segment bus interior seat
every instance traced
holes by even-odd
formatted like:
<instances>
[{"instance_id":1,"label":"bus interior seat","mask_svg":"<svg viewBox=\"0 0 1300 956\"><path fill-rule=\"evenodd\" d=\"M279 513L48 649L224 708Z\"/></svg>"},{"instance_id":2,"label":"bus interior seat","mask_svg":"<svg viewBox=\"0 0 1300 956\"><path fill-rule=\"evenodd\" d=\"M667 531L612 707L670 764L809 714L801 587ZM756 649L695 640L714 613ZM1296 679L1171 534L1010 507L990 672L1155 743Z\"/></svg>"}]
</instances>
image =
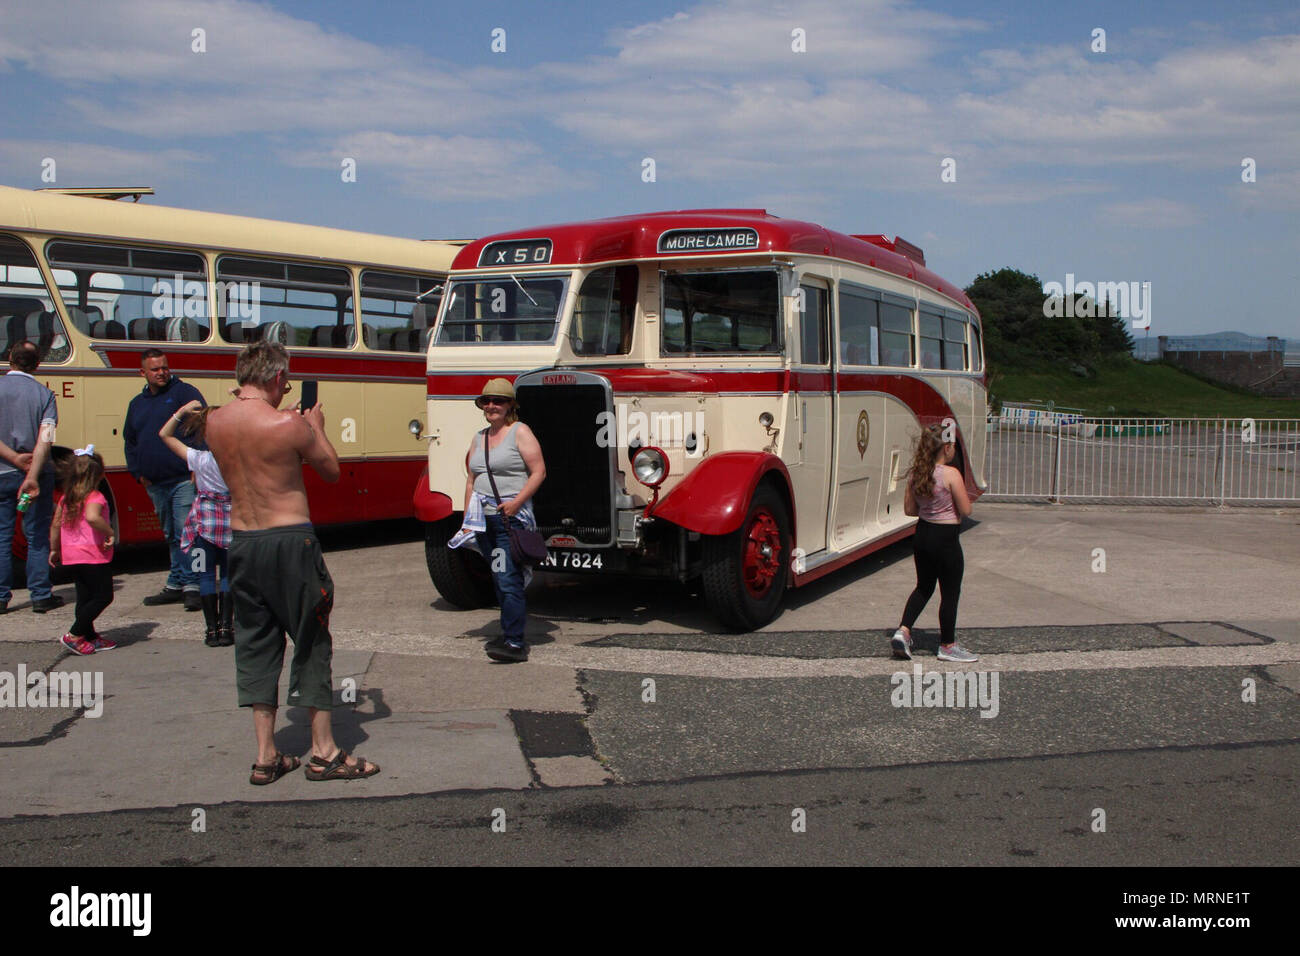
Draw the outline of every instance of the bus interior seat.
<instances>
[{"instance_id":1,"label":"bus interior seat","mask_svg":"<svg viewBox=\"0 0 1300 956\"><path fill-rule=\"evenodd\" d=\"M260 340L275 342L288 347L289 332L287 323L283 321L277 321L252 328L261 330Z\"/></svg>"},{"instance_id":2,"label":"bus interior seat","mask_svg":"<svg viewBox=\"0 0 1300 956\"><path fill-rule=\"evenodd\" d=\"M376 328L363 322L362 326L363 344L370 349L378 349L378 334Z\"/></svg>"},{"instance_id":3,"label":"bus interior seat","mask_svg":"<svg viewBox=\"0 0 1300 956\"><path fill-rule=\"evenodd\" d=\"M166 320L165 340L172 342L193 342L202 341L206 336L206 328L198 323L195 319L185 316L177 316Z\"/></svg>"},{"instance_id":4,"label":"bus interior seat","mask_svg":"<svg viewBox=\"0 0 1300 956\"><path fill-rule=\"evenodd\" d=\"M342 348L350 345L349 337L345 328L337 325L322 325L314 327L309 338L309 345L320 347Z\"/></svg>"},{"instance_id":5,"label":"bus interior seat","mask_svg":"<svg viewBox=\"0 0 1300 956\"><path fill-rule=\"evenodd\" d=\"M136 341L164 341L166 336L166 329L164 320L151 317L143 317L132 320L128 323L128 339Z\"/></svg>"},{"instance_id":6,"label":"bus interior seat","mask_svg":"<svg viewBox=\"0 0 1300 956\"><path fill-rule=\"evenodd\" d=\"M91 336L95 338L122 340L127 339L126 330L122 323L115 320L101 320L92 325L90 331Z\"/></svg>"},{"instance_id":7,"label":"bus interior seat","mask_svg":"<svg viewBox=\"0 0 1300 956\"><path fill-rule=\"evenodd\" d=\"M31 312L43 310L45 306L41 300L36 298L23 296L0 296L0 314L8 314L12 316L31 314Z\"/></svg>"},{"instance_id":8,"label":"bus interior seat","mask_svg":"<svg viewBox=\"0 0 1300 956\"><path fill-rule=\"evenodd\" d=\"M93 306L83 309L76 306L67 306L68 312L72 325L84 334L89 335L92 324L103 320L103 314L100 308Z\"/></svg>"},{"instance_id":9,"label":"bus interior seat","mask_svg":"<svg viewBox=\"0 0 1300 956\"><path fill-rule=\"evenodd\" d=\"M415 352L422 353L427 351L431 335L433 330L427 327L420 330L417 337L414 342L414 347L409 350Z\"/></svg>"},{"instance_id":10,"label":"bus interior seat","mask_svg":"<svg viewBox=\"0 0 1300 956\"><path fill-rule=\"evenodd\" d=\"M53 342L54 336L54 313L43 310L37 310L30 313L25 317L24 326L25 338L37 344L42 356L48 352Z\"/></svg>"}]
</instances>

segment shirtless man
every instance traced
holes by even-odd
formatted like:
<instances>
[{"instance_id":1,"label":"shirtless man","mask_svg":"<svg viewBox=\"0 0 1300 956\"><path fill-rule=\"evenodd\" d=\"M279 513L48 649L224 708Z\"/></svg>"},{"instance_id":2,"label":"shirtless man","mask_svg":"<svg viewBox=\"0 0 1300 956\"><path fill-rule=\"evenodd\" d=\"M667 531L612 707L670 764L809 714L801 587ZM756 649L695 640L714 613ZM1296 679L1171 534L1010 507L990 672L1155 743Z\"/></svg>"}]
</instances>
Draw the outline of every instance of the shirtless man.
<instances>
[{"instance_id":1,"label":"shirtless man","mask_svg":"<svg viewBox=\"0 0 1300 956\"><path fill-rule=\"evenodd\" d=\"M300 414L297 408L277 410L289 390L287 350L277 343L259 342L247 346L238 356L236 400L210 413L205 437L230 490L232 541L227 556L235 611L235 644L239 706L252 706L258 754L249 783L266 785L300 766L299 759L278 753L274 743L274 726L286 631L293 641L288 703L309 707L313 753L305 775L311 781L356 779L379 773L380 767L338 748L332 734L332 645L328 622L333 600L333 585L311 524L301 465L305 461L329 484L340 480L338 455L326 436L322 405Z\"/></svg>"}]
</instances>

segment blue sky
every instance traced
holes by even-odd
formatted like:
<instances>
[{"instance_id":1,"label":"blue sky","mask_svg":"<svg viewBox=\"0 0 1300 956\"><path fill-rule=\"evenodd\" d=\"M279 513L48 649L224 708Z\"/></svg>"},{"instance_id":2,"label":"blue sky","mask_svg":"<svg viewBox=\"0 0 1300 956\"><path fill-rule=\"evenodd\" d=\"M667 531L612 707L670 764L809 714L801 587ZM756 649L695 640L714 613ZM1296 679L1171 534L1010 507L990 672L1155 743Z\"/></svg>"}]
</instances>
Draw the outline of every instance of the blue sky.
<instances>
[{"instance_id":1,"label":"blue sky","mask_svg":"<svg viewBox=\"0 0 1300 956\"><path fill-rule=\"evenodd\" d=\"M157 203L417 237L470 237L535 224L670 208L753 206L849 232L898 233L924 247L931 268L964 287L980 272L1010 266L1053 280L1151 282L1152 335L1238 330L1300 339L1293 293L1300 267L1300 12L1286 2L1091 3L722 0L670 3L409 2L140 0L117 3L50 1L6 10L0 43L0 184L37 188L44 157L57 160L57 185L148 184L158 189ZM343 158L356 159L357 182L342 182ZM955 159L956 181L940 182L941 163ZM1095 28L1105 29L1106 52L1091 51ZM642 161L654 158L656 181L642 182ZM1256 163L1256 182L1241 181L1244 158ZM205 30L206 53L192 51L194 29ZM505 30L505 52L491 50L496 28ZM795 30L803 30L805 53L792 50Z\"/></svg>"}]
</instances>

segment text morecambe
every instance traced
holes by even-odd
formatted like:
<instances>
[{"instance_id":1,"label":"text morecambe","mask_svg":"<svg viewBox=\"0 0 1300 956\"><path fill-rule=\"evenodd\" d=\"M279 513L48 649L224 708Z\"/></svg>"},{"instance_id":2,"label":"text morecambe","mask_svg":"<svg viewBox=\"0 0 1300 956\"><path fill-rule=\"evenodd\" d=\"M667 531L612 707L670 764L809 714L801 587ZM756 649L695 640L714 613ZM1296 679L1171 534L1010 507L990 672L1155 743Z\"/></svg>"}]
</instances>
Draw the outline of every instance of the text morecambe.
<instances>
[{"instance_id":1,"label":"text morecambe","mask_svg":"<svg viewBox=\"0 0 1300 956\"><path fill-rule=\"evenodd\" d=\"M746 248L756 247L758 243L757 234L751 230L739 230L735 231L716 231L668 234L661 239L661 250L667 252L675 252L699 250Z\"/></svg>"}]
</instances>

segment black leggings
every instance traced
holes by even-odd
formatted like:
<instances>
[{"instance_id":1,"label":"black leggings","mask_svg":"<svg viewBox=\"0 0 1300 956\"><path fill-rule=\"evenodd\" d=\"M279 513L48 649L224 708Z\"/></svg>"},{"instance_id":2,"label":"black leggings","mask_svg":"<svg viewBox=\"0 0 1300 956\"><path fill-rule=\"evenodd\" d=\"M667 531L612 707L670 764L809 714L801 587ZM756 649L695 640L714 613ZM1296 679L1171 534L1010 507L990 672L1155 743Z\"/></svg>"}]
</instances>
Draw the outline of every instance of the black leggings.
<instances>
[{"instance_id":1,"label":"black leggings","mask_svg":"<svg viewBox=\"0 0 1300 956\"><path fill-rule=\"evenodd\" d=\"M954 643L957 610L964 567L964 557L958 536L959 524L936 524L919 520L914 538L914 559L917 576L917 584L907 602L900 626L911 628L933 594L937 580L941 590L941 601L939 615L943 644Z\"/></svg>"},{"instance_id":2,"label":"black leggings","mask_svg":"<svg viewBox=\"0 0 1300 956\"><path fill-rule=\"evenodd\" d=\"M75 620L70 630L74 636L88 638L95 633L93 625L95 620L113 601L113 583L110 563L68 565L67 569L72 573L76 588Z\"/></svg>"}]
</instances>

